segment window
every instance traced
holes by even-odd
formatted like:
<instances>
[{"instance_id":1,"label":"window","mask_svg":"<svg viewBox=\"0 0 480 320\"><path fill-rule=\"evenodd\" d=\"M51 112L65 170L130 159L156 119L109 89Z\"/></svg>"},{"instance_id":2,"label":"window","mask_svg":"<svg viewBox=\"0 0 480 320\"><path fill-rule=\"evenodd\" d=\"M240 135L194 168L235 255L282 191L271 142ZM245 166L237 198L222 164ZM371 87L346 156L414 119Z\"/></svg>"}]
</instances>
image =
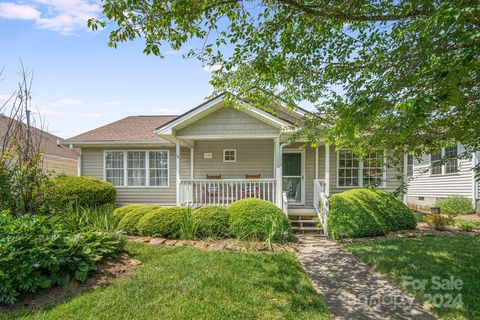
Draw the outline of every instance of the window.
<instances>
[{"instance_id":1,"label":"window","mask_svg":"<svg viewBox=\"0 0 480 320\"><path fill-rule=\"evenodd\" d=\"M146 186L146 162L145 164L146 157L145 152L141 151L128 151L127 154L127 186Z\"/></svg>"},{"instance_id":2,"label":"window","mask_svg":"<svg viewBox=\"0 0 480 320\"><path fill-rule=\"evenodd\" d=\"M359 165L360 161L354 154L354 153L348 150L340 150L338 153L338 185L343 187L344 186L359 186L359 169L360 169Z\"/></svg>"},{"instance_id":3,"label":"window","mask_svg":"<svg viewBox=\"0 0 480 320\"><path fill-rule=\"evenodd\" d=\"M149 151L149 168L150 186L168 186L168 156L167 152L163 151Z\"/></svg>"},{"instance_id":4,"label":"window","mask_svg":"<svg viewBox=\"0 0 480 320\"><path fill-rule=\"evenodd\" d=\"M407 176L409 177L413 177L414 169L414 159L412 155L408 155L407 158Z\"/></svg>"},{"instance_id":5,"label":"window","mask_svg":"<svg viewBox=\"0 0 480 320\"><path fill-rule=\"evenodd\" d=\"M224 149L223 152L223 161L226 162L236 162L236 149Z\"/></svg>"},{"instance_id":6,"label":"window","mask_svg":"<svg viewBox=\"0 0 480 320\"><path fill-rule=\"evenodd\" d=\"M439 152L431 155L431 175L441 175L442 173L442 166L441 162L442 156L442 151Z\"/></svg>"},{"instance_id":7,"label":"window","mask_svg":"<svg viewBox=\"0 0 480 320\"><path fill-rule=\"evenodd\" d=\"M109 151L105 153L105 180L117 186L140 187L165 187L169 185L169 156L168 151Z\"/></svg>"},{"instance_id":8,"label":"window","mask_svg":"<svg viewBox=\"0 0 480 320\"><path fill-rule=\"evenodd\" d=\"M116 186L124 186L124 156L123 152L105 152L105 179L109 182Z\"/></svg>"},{"instance_id":9,"label":"window","mask_svg":"<svg viewBox=\"0 0 480 320\"><path fill-rule=\"evenodd\" d=\"M458 163L457 159L458 151L458 147L456 144L455 146L447 147L444 150L444 155L447 160L445 164L445 173L447 174L452 173L456 173L458 170Z\"/></svg>"},{"instance_id":10,"label":"window","mask_svg":"<svg viewBox=\"0 0 480 320\"><path fill-rule=\"evenodd\" d=\"M370 153L368 157L362 160L351 151L343 149L338 151L337 156L338 165L337 174L337 181L338 187L360 187L368 185L374 185L382 187L385 185L385 180L384 176L385 172L385 168L384 153L380 151Z\"/></svg>"},{"instance_id":11,"label":"window","mask_svg":"<svg viewBox=\"0 0 480 320\"><path fill-rule=\"evenodd\" d=\"M364 186L368 185L372 185L379 186L383 185L384 159L383 152L373 152L368 155L368 157L363 160L363 184Z\"/></svg>"}]
</instances>

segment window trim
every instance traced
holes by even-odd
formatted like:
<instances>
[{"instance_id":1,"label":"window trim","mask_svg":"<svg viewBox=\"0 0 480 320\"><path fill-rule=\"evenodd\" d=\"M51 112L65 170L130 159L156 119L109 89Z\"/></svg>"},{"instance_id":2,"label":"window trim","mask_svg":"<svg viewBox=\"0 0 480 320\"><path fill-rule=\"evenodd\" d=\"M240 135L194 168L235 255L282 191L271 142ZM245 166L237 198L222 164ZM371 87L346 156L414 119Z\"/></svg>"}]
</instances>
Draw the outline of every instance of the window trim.
<instances>
[{"instance_id":1,"label":"window trim","mask_svg":"<svg viewBox=\"0 0 480 320\"><path fill-rule=\"evenodd\" d=\"M237 150L235 149L223 149L223 162L228 163L233 163L237 162ZM225 158L226 152L230 152L228 151L233 151L234 153L234 160L225 160Z\"/></svg>"},{"instance_id":2,"label":"window trim","mask_svg":"<svg viewBox=\"0 0 480 320\"><path fill-rule=\"evenodd\" d=\"M459 175L460 173L460 163L458 157L455 159L456 161L457 172L446 173L445 168L446 162L441 165L441 174L432 174L432 154L429 154L429 163L428 172L430 177L447 176L452 176ZM441 152L441 161L445 156L445 148L447 147L442 147ZM460 152L460 143L456 143L457 151L457 157Z\"/></svg>"},{"instance_id":3,"label":"window trim","mask_svg":"<svg viewBox=\"0 0 480 320\"><path fill-rule=\"evenodd\" d=\"M124 166L123 170L124 174L124 181L122 186L115 186L115 188L126 189L140 189L144 188L155 189L170 188L170 168L171 170L170 161L170 150L166 149L133 149L123 150L114 149L110 150L103 150L103 180L106 181L106 154L110 152L123 152ZM145 152L145 159L146 181L146 186L127 186L128 178L127 152ZM150 186L150 177L149 156L149 152L167 152L167 185L163 186Z\"/></svg>"},{"instance_id":4,"label":"window trim","mask_svg":"<svg viewBox=\"0 0 480 320\"><path fill-rule=\"evenodd\" d=\"M363 183L363 178L364 160L359 158L359 173L358 182L359 180L358 186L339 186L339 151L342 150L349 150L347 149L341 149L336 151L336 188L341 189L350 189L361 188L365 187ZM377 188L382 189L383 189L387 188L387 174L386 153L386 149L384 149L383 152L383 161L384 159L383 170L382 185L378 185Z\"/></svg>"}]
</instances>

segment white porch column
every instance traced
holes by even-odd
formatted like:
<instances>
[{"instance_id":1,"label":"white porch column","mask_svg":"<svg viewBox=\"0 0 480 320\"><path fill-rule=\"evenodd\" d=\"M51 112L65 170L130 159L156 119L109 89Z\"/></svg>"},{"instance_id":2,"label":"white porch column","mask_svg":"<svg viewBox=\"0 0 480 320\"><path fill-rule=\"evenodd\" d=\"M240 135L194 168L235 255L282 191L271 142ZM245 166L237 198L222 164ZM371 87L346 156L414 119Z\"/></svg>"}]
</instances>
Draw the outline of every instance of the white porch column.
<instances>
[{"instance_id":1,"label":"white porch column","mask_svg":"<svg viewBox=\"0 0 480 320\"><path fill-rule=\"evenodd\" d=\"M274 138L274 146L275 164L275 168L276 190L276 205L280 208L282 208L283 189L282 184L282 152L280 142L280 138L278 137L279 138Z\"/></svg>"},{"instance_id":2,"label":"white porch column","mask_svg":"<svg viewBox=\"0 0 480 320\"><path fill-rule=\"evenodd\" d=\"M328 197L330 193L330 149L329 145L325 144L325 193Z\"/></svg>"},{"instance_id":3,"label":"white porch column","mask_svg":"<svg viewBox=\"0 0 480 320\"><path fill-rule=\"evenodd\" d=\"M180 145L180 141L177 137L176 146L176 151L175 155L176 161L176 204L179 205L180 205L180 149L181 151Z\"/></svg>"},{"instance_id":4,"label":"white porch column","mask_svg":"<svg viewBox=\"0 0 480 320\"><path fill-rule=\"evenodd\" d=\"M315 149L315 179L317 180L319 177L319 167L318 169L319 161L319 150L318 145Z\"/></svg>"},{"instance_id":5,"label":"white porch column","mask_svg":"<svg viewBox=\"0 0 480 320\"><path fill-rule=\"evenodd\" d=\"M194 147L193 147L191 148L190 149L190 179L194 179Z\"/></svg>"},{"instance_id":6,"label":"white porch column","mask_svg":"<svg viewBox=\"0 0 480 320\"><path fill-rule=\"evenodd\" d=\"M407 187L408 179L407 181L408 163L408 154L406 153L404 153L403 160L403 185L404 183L403 189L404 187L403 200L404 204L407 204L408 202L408 194Z\"/></svg>"},{"instance_id":7,"label":"white porch column","mask_svg":"<svg viewBox=\"0 0 480 320\"><path fill-rule=\"evenodd\" d=\"M476 174L475 170L472 170L472 204L474 209L477 210L477 205L476 200L478 197L478 193L479 189L478 182L476 178ZM475 167L478 163L479 160L476 152L473 152L472 157L472 167Z\"/></svg>"}]
</instances>

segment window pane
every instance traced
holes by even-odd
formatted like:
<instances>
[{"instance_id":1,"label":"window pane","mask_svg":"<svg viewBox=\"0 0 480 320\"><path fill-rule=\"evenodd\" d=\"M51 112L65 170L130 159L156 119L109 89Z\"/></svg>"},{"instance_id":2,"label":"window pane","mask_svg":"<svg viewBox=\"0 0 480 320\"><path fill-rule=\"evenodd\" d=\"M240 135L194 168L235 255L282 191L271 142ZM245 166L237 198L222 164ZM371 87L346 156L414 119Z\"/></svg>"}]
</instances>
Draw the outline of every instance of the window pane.
<instances>
[{"instance_id":1,"label":"window pane","mask_svg":"<svg viewBox=\"0 0 480 320\"><path fill-rule=\"evenodd\" d=\"M440 161L442 157L442 153L441 151L439 152L431 155L431 175L438 175L442 174L442 166Z\"/></svg>"},{"instance_id":2,"label":"window pane","mask_svg":"<svg viewBox=\"0 0 480 320\"><path fill-rule=\"evenodd\" d=\"M354 153L348 150L340 150L338 154L339 158L338 160L339 164L338 171L338 186L358 186L359 184L358 178L359 174L359 162L358 158L354 154Z\"/></svg>"},{"instance_id":3,"label":"window pane","mask_svg":"<svg viewBox=\"0 0 480 320\"><path fill-rule=\"evenodd\" d=\"M458 163L457 158L456 158L458 154L457 145L445 148L445 156L447 159L450 158L446 163L445 166L445 173L456 173L458 170Z\"/></svg>"},{"instance_id":4,"label":"window pane","mask_svg":"<svg viewBox=\"0 0 480 320\"><path fill-rule=\"evenodd\" d=\"M412 155L408 155L407 160L407 175L408 177L412 177L414 172L414 159Z\"/></svg>"},{"instance_id":5,"label":"window pane","mask_svg":"<svg viewBox=\"0 0 480 320\"><path fill-rule=\"evenodd\" d=\"M150 177L149 178L150 186L168 186L168 151L150 151L149 154L149 173Z\"/></svg>"},{"instance_id":6,"label":"window pane","mask_svg":"<svg viewBox=\"0 0 480 320\"><path fill-rule=\"evenodd\" d=\"M146 177L145 156L145 152L141 151L131 151L127 153L127 186L146 186Z\"/></svg>"},{"instance_id":7,"label":"window pane","mask_svg":"<svg viewBox=\"0 0 480 320\"><path fill-rule=\"evenodd\" d=\"M364 159L363 176L363 185L371 185L380 186L384 184L383 176L384 166L384 159L383 152L373 152L368 155L368 157Z\"/></svg>"},{"instance_id":8,"label":"window pane","mask_svg":"<svg viewBox=\"0 0 480 320\"><path fill-rule=\"evenodd\" d=\"M105 179L109 182L116 186L124 186L124 163L123 152L105 152L105 173L106 175Z\"/></svg>"}]
</instances>

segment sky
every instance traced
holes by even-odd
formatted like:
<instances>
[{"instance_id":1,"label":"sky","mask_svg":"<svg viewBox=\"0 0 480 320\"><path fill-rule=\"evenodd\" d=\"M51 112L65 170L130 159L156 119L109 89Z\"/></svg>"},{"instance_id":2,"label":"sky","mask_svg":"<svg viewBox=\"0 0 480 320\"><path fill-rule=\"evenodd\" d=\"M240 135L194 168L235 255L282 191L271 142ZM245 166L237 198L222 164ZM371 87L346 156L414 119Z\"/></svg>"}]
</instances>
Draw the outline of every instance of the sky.
<instances>
[{"instance_id":1,"label":"sky","mask_svg":"<svg viewBox=\"0 0 480 320\"><path fill-rule=\"evenodd\" d=\"M142 41L128 42L115 49L107 47L108 31L104 30L92 32L87 29L86 23L89 18L101 16L101 7L98 2L91 0L0 0L0 67L5 68L0 80L0 103L16 89L19 80L20 58L26 68L33 71L32 102L32 110L39 110L46 124L47 131L63 138L68 138L130 115L171 114L179 114L201 103L212 93L213 89L209 83L210 70L196 60L184 60L181 52L167 50L164 59L144 55Z\"/></svg>"}]
</instances>

